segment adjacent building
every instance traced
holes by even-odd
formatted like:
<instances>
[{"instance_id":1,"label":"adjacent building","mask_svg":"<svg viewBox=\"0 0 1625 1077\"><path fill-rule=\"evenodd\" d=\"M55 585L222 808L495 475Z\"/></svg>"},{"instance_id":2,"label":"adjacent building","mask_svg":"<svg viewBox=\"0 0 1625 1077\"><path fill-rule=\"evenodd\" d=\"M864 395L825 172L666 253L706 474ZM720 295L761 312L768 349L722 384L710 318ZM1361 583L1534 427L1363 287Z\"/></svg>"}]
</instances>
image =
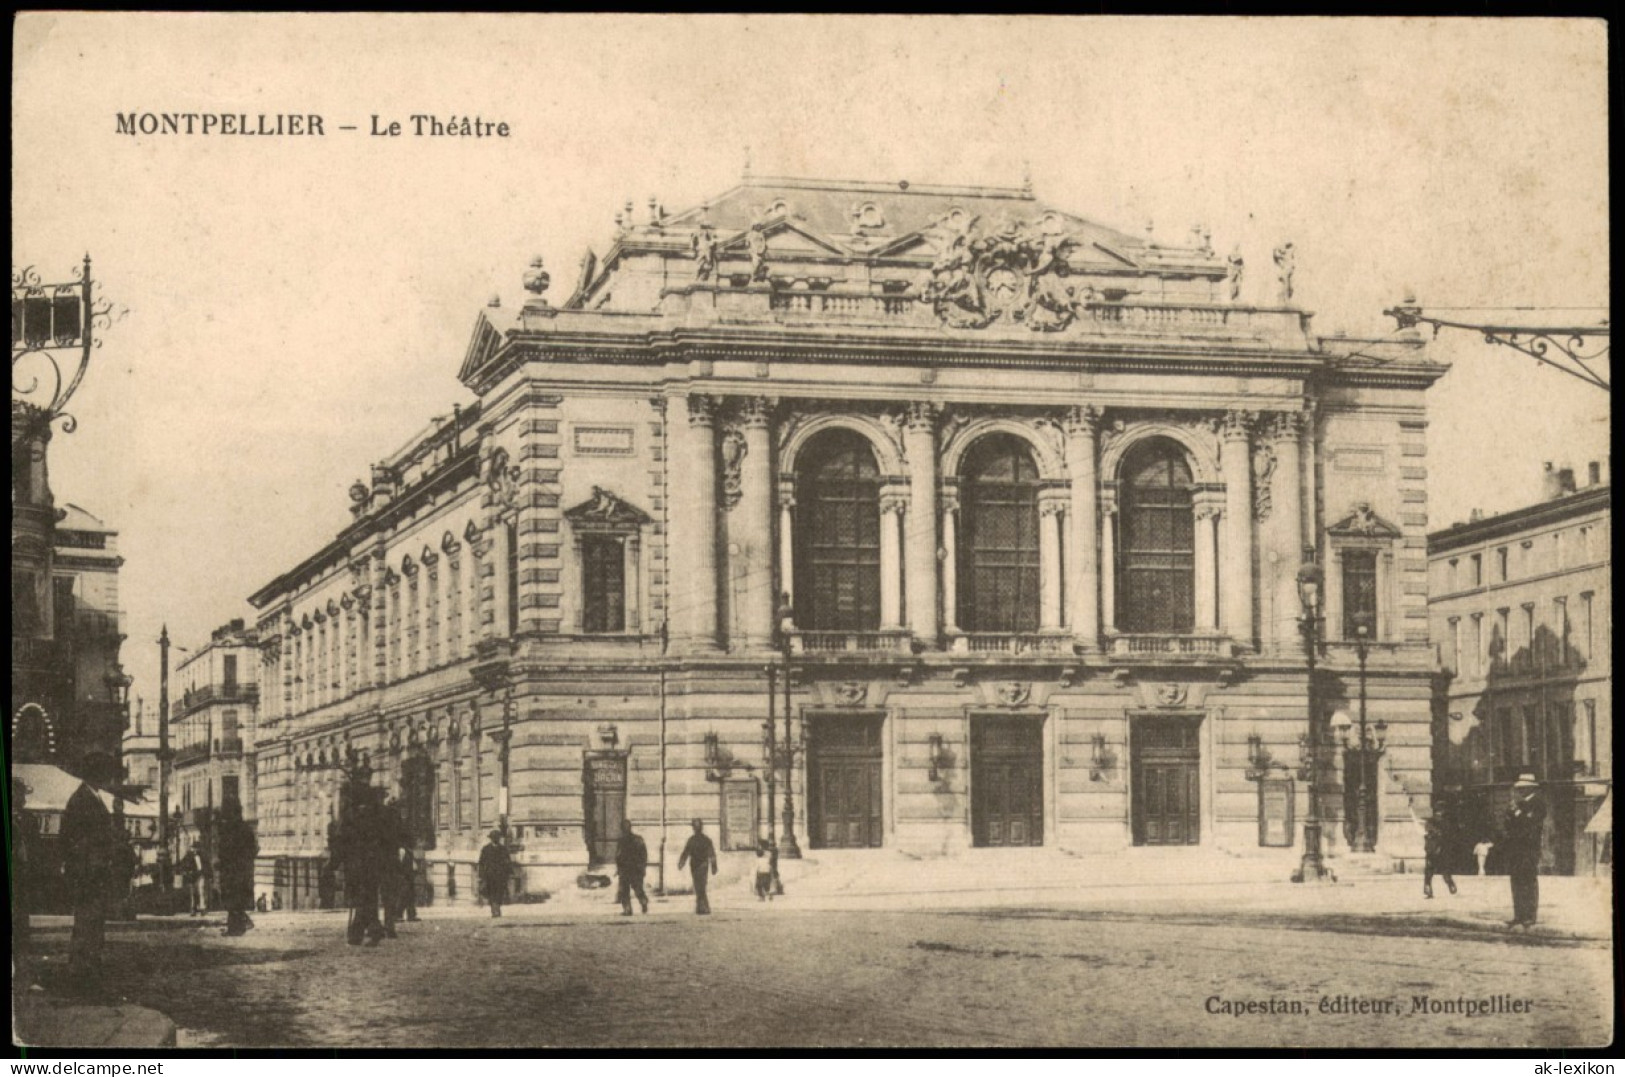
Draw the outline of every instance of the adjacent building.
<instances>
[{"instance_id":1,"label":"adjacent building","mask_svg":"<svg viewBox=\"0 0 1625 1077\"><path fill-rule=\"evenodd\" d=\"M1453 525L1428 536L1431 583L1430 619L1441 672L1438 723L1439 756L1436 780L1443 793L1459 800L1473 836L1489 840L1510 796L1510 785L1521 773L1534 773L1545 790L1549 805L1543 867L1555 873L1605 873L1611 858L1611 488L1603 461L1589 464L1579 483L1572 469L1546 465L1545 498L1534 505Z\"/></svg>"},{"instance_id":2,"label":"adjacent building","mask_svg":"<svg viewBox=\"0 0 1625 1077\"><path fill-rule=\"evenodd\" d=\"M180 821L174 839L182 851L195 841L212 856L212 821L215 813L226 800L237 800L247 820L255 819L254 744L259 696L260 658L256 633L240 618L212 631L209 641L186 656L176 668L178 697L171 704L169 739L172 754L170 797Z\"/></svg>"},{"instance_id":3,"label":"adjacent building","mask_svg":"<svg viewBox=\"0 0 1625 1077\"><path fill-rule=\"evenodd\" d=\"M648 833L651 853L673 859L689 818L702 818L725 850L746 850L768 833L824 855L982 856L1003 847L1118 855L1256 855L1261 876L1286 877L1302 852L1310 720L1321 723L1323 800L1333 854L1343 854L1341 767L1327 717L1355 706L1355 626L1368 626L1368 708L1387 730L1370 789L1378 858L1416 858L1430 793L1432 656L1428 633L1425 390L1444 372L1415 336L1387 342L1318 337L1293 295L1293 247L1276 249L1271 281L1254 287L1240 254L1220 258L1203 232L1180 244L1124 233L1040 202L1030 189L750 178L685 212L623 210L604 256L588 255L567 298L554 305L541 258L527 271L522 309L481 311L459 373L472 396L351 488L352 524L252 595L265 664L257 746L260 843L289 899L309 898L347 759L363 759L402 802L437 900L471 897L474 861L489 829L505 830L528 888L570 885L582 867L611 861L622 817ZM1299 581L1307 551L1325 573L1316 710L1310 715Z\"/></svg>"}]
</instances>

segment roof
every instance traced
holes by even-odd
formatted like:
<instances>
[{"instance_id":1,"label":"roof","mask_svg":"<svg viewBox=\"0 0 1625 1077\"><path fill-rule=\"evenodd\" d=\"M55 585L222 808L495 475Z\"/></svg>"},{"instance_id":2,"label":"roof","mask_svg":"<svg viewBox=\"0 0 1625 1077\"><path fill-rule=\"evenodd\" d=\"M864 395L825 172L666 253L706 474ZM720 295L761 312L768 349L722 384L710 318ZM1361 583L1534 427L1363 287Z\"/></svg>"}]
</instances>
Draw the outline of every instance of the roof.
<instances>
[{"instance_id":1,"label":"roof","mask_svg":"<svg viewBox=\"0 0 1625 1077\"><path fill-rule=\"evenodd\" d=\"M1607 509L1611 503L1611 486L1608 482L1586 487L1573 493L1544 500L1499 514L1458 524L1428 534L1428 549L1430 555L1552 524L1569 518Z\"/></svg>"},{"instance_id":2,"label":"roof","mask_svg":"<svg viewBox=\"0 0 1625 1077\"><path fill-rule=\"evenodd\" d=\"M104 522L79 506L69 503L63 509L64 514L57 524L58 530L94 531L116 533Z\"/></svg>"},{"instance_id":3,"label":"roof","mask_svg":"<svg viewBox=\"0 0 1625 1077\"><path fill-rule=\"evenodd\" d=\"M1043 232L1069 239L1066 259L1077 272L1091 267L1137 275L1175 274L1220 279L1227 269L1205 241L1187 246L1160 244L1041 203L1030 189L774 177L750 177L720 195L677 213L642 222L626 217L604 262L589 257L582 266L583 278L568 302L569 307L584 305L614 273L621 257L631 251L659 252L664 257L690 261L694 239L708 229L724 249L743 249L745 234L759 224L768 238L772 257L829 263L870 262L899 259L929 265L942 247L941 229L945 223L961 231L973 225L993 231L1007 224L1034 224Z\"/></svg>"}]
</instances>

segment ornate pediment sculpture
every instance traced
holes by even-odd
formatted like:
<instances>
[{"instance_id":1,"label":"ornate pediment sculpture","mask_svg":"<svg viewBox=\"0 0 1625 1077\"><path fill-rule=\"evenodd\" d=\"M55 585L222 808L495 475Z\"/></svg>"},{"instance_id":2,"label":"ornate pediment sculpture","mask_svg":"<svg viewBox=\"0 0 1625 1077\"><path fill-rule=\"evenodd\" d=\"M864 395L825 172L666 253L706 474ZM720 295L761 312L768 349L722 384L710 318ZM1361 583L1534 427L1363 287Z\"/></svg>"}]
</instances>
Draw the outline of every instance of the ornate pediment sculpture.
<instances>
[{"instance_id":1,"label":"ornate pediment sculpture","mask_svg":"<svg viewBox=\"0 0 1625 1077\"><path fill-rule=\"evenodd\" d=\"M640 527L651 522L651 516L607 490L594 485L591 498L565 511L565 515L577 529L622 530Z\"/></svg>"},{"instance_id":2,"label":"ornate pediment sculpture","mask_svg":"<svg viewBox=\"0 0 1625 1077\"><path fill-rule=\"evenodd\" d=\"M1357 502L1350 514L1328 528L1327 533L1334 536L1389 539L1401 537L1401 533L1399 529L1375 513L1368 502Z\"/></svg>"},{"instance_id":3,"label":"ornate pediment sculpture","mask_svg":"<svg viewBox=\"0 0 1625 1077\"><path fill-rule=\"evenodd\" d=\"M983 328L1001 320L1023 324L1035 331L1058 331L1070 326L1092 294L1087 287L1081 291L1067 279L1071 272L1067 259L1078 243L1053 216L1036 221L1016 221L1004 216L991 224L957 209L936 221L926 234L936 243L937 253L923 294L944 324L957 328Z\"/></svg>"}]
</instances>

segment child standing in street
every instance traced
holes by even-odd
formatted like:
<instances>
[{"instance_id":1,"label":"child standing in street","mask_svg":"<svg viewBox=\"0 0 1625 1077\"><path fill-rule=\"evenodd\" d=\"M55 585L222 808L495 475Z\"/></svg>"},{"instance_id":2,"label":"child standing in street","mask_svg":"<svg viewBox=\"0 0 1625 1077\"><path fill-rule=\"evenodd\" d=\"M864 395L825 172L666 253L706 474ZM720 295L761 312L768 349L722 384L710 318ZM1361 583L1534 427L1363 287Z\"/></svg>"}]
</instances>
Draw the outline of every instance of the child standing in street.
<instances>
[{"instance_id":1,"label":"child standing in street","mask_svg":"<svg viewBox=\"0 0 1625 1077\"><path fill-rule=\"evenodd\" d=\"M759 901L771 900L772 894L772 862L769 855L769 842L763 841L758 844L754 889Z\"/></svg>"}]
</instances>

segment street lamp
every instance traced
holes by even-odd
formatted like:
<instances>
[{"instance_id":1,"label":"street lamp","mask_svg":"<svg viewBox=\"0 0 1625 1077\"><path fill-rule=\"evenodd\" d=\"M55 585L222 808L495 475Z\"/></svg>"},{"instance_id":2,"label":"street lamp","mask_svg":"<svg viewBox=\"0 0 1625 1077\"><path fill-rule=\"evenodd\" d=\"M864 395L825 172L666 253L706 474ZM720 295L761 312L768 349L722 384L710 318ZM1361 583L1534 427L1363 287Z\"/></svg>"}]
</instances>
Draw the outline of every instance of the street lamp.
<instances>
[{"instance_id":1,"label":"street lamp","mask_svg":"<svg viewBox=\"0 0 1625 1077\"><path fill-rule=\"evenodd\" d=\"M1329 878L1322 856L1322 823L1320 815L1320 743L1316 693L1316 660L1320 641L1321 609L1324 574L1314 559L1313 548L1305 548L1307 559L1297 572L1297 583L1303 614L1298 621L1305 645L1307 672L1308 729L1306 759L1308 787L1308 807L1304 823L1304 849L1300 866L1291 878L1295 882L1319 882Z\"/></svg>"},{"instance_id":2,"label":"street lamp","mask_svg":"<svg viewBox=\"0 0 1625 1077\"><path fill-rule=\"evenodd\" d=\"M1359 697L1357 742L1351 745L1348 737L1355 724L1344 714L1338 728L1346 752L1353 753L1357 769L1355 813L1355 826L1350 841L1352 851L1366 853L1374 852L1376 814L1373 796L1376 790L1371 780L1370 771L1385 749L1387 723L1381 720L1368 727L1367 716L1367 669L1370 641L1371 617L1367 611L1354 616L1354 640L1359 669Z\"/></svg>"},{"instance_id":3,"label":"street lamp","mask_svg":"<svg viewBox=\"0 0 1625 1077\"><path fill-rule=\"evenodd\" d=\"M783 675L785 736L784 740L785 782L783 816L783 835L779 853L787 859L800 859L802 855L794 833L794 816L792 787L795 749L792 731L791 674L790 669L791 639L794 629L793 610L788 593L783 593L778 614L779 645L784 665Z\"/></svg>"}]
</instances>

